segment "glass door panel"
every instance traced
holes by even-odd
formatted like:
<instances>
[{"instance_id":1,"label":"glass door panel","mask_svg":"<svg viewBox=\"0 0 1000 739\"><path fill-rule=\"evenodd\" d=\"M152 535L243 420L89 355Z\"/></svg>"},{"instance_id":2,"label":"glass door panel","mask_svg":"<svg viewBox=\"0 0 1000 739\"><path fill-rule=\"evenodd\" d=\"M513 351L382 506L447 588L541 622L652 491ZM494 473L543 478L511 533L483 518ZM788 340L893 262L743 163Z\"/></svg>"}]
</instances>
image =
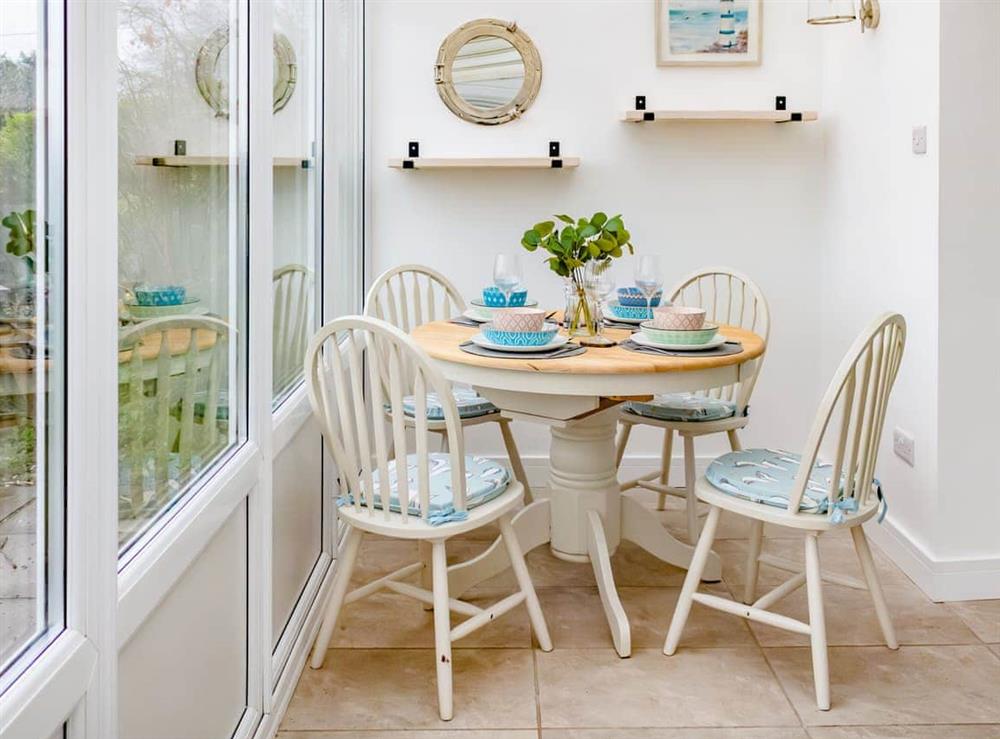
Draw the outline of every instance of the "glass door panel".
<instances>
[{"instance_id":1,"label":"glass door panel","mask_svg":"<svg viewBox=\"0 0 1000 739\"><path fill-rule=\"evenodd\" d=\"M236 0L120 0L118 41L119 209L119 495L120 543L124 550L171 508L242 439L245 376L246 196L245 127L239 123L248 67L241 54Z\"/></svg>"},{"instance_id":2,"label":"glass door panel","mask_svg":"<svg viewBox=\"0 0 1000 739\"><path fill-rule=\"evenodd\" d=\"M64 256L62 63L60 6L39 0L4 0L0 5L0 244L0 414L0 687L14 675L19 657L44 646L63 627L64 515L64 409L63 260Z\"/></svg>"}]
</instances>

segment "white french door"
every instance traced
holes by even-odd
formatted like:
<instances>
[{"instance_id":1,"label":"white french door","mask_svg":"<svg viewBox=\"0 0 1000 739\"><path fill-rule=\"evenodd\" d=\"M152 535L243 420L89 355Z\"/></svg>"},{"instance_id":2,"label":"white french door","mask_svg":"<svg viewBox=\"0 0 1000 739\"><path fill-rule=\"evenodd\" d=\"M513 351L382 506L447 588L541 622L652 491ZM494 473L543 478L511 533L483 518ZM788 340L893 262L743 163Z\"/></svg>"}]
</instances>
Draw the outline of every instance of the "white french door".
<instances>
[{"instance_id":1,"label":"white french door","mask_svg":"<svg viewBox=\"0 0 1000 739\"><path fill-rule=\"evenodd\" d=\"M324 502L324 461L294 359L304 340L324 319L360 310L363 258L362 3L351 0L228 0L63 2L59 0L11 0L0 4L0 45L12 3L35 13L37 28L34 167L37 228L33 326L34 385L11 415L30 432L35 462L30 486L38 535L33 608L20 642L0 646L0 737L33 739L57 736L135 739L272 735L302 666L334 560L333 511ZM156 312L142 296L175 294L184 289L183 310ZM4 438L4 394L15 381L0 376L0 454ZM24 204L0 189L0 208L23 214ZM280 287L278 273L299 279L293 290Z\"/></svg>"}]
</instances>

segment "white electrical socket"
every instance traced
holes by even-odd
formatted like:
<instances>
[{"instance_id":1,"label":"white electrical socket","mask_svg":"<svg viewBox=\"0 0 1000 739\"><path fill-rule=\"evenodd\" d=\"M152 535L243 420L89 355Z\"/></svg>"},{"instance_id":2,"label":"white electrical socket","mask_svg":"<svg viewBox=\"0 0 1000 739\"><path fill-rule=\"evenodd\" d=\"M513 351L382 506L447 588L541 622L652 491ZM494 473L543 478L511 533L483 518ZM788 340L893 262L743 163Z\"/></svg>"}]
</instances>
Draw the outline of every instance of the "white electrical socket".
<instances>
[{"instance_id":1,"label":"white electrical socket","mask_svg":"<svg viewBox=\"0 0 1000 739\"><path fill-rule=\"evenodd\" d=\"M893 433L893 449L894 453L905 461L911 466L915 466L915 444L913 436L900 428L896 427Z\"/></svg>"},{"instance_id":2,"label":"white electrical socket","mask_svg":"<svg viewBox=\"0 0 1000 739\"><path fill-rule=\"evenodd\" d=\"M914 126L912 130L912 152L915 154L927 154L927 128L925 124L920 126Z\"/></svg>"}]
</instances>

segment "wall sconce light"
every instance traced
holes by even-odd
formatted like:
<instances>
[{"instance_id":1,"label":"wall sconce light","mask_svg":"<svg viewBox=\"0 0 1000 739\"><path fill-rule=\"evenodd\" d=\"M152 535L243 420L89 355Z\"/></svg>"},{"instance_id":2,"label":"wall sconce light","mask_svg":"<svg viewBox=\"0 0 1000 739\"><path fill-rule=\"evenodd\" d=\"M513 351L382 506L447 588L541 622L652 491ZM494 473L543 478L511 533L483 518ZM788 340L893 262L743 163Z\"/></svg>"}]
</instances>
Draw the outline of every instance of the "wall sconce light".
<instances>
[{"instance_id":1,"label":"wall sconce light","mask_svg":"<svg viewBox=\"0 0 1000 739\"><path fill-rule=\"evenodd\" d=\"M853 0L808 0L808 10L807 23L815 25L825 25L850 22L856 19L860 20L862 34L866 28L873 29L879 25L880 15L879 0L858 0L858 10L856 14Z\"/></svg>"}]
</instances>

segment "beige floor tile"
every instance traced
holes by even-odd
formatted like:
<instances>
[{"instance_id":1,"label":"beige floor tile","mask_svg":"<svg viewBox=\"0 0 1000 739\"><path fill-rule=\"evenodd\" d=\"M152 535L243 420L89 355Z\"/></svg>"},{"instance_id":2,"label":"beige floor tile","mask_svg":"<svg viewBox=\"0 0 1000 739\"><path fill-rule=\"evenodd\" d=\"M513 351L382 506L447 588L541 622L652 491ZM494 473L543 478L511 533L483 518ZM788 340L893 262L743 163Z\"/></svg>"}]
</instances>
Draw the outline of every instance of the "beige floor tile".
<instances>
[{"instance_id":1,"label":"beige floor tile","mask_svg":"<svg viewBox=\"0 0 1000 739\"><path fill-rule=\"evenodd\" d=\"M976 723L1000 723L1000 703L997 699L997 687L1000 683L1000 661L984 646L934 646L928 647L902 647L897 651L874 647L833 647L829 651L832 710L824 712L816 709L810 649L765 649L765 653L805 725L868 725Z\"/></svg>"},{"instance_id":2,"label":"beige floor tile","mask_svg":"<svg viewBox=\"0 0 1000 739\"><path fill-rule=\"evenodd\" d=\"M1000 739L1000 725L957 725L911 726L859 727L813 727L808 730L811 739Z\"/></svg>"},{"instance_id":3,"label":"beige floor tile","mask_svg":"<svg viewBox=\"0 0 1000 739\"><path fill-rule=\"evenodd\" d=\"M1000 658L1000 644L993 644L995 645L990 645L990 649Z\"/></svg>"},{"instance_id":4,"label":"beige floor tile","mask_svg":"<svg viewBox=\"0 0 1000 739\"><path fill-rule=\"evenodd\" d=\"M672 729L667 728L643 729L542 729L542 739L809 739L805 730L800 728L767 727L763 728L694 728L687 727Z\"/></svg>"},{"instance_id":5,"label":"beige floor tile","mask_svg":"<svg viewBox=\"0 0 1000 739\"><path fill-rule=\"evenodd\" d=\"M615 582L619 587L640 586L681 586L687 571L661 561L632 542L622 541L611 561Z\"/></svg>"},{"instance_id":6,"label":"beige floor tile","mask_svg":"<svg viewBox=\"0 0 1000 739\"><path fill-rule=\"evenodd\" d=\"M380 650L336 649L329 652L322 670L305 669L280 728L287 731L442 729L442 723L438 717L434 651L397 649ZM448 729L522 729L536 727L532 650L458 649L453 652L454 680L454 719L446 725Z\"/></svg>"},{"instance_id":7,"label":"beige floor tile","mask_svg":"<svg viewBox=\"0 0 1000 739\"><path fill-rule=\"evenodd\" d=\"M434 648L433 612L424 610L423 604L409 597L389 592L383 592L345 606L338 623L334 644L334 648ZM527 648L531 647L530 624L526 609L520 605L456 643L456 647L494 647ZM490 605L509 593L484 594L464 599L482 608ZM452 626L457 625L466 617L452 614Z\"/></svg>"},{"instance_id":8,"label":"beige floor tile","mask_svg":"<svg viewBox=\"0 0 1000 739\"><path fill-rule=\"evenodd\" d=\"M948 604L976 634L983 641L989 643L1000 642L1000 599L986 600L954 602Z\"/></svg>"},{"instance_id":9,"label":"beige floor tile","mask_svg":"<svg viewBox=\"0 0 1000 739\"><path fill-rule=\"evenodd\" d=\"M537 739L537 730L494 730L424 730L376 731L352 731L314 732L282 731L278 732L276 739Z\"/></svg>"},{"instance_id":10,"label":"beige floor tile","mask_svg":"<svg viewBox=\"0 0 1000 739\"><path fill-rule=\"evenodd\" d=\"M549 629L556 649L571 648L591 648L614 649L598 590L594 588L545 588L538 591ZM680 588L645 588L623 587L618 590L630 624L633 649L661 649L680 592ZM743 619L695 604L684 641L685 646L700 647L754 646L754 640ZM729 593L723 586L708 586L707 591L728 597Z\"/></svg>"},{"instance_id":11,"label":"beige floor tile","mask_svg":"<svg viewBox=\"0 0 1000 739\"><path fill-rule=\"evenodd\" d=\"M393 571L408 564L419 560L419 552L416 542L366 536L363 541L355 563L352 579L353 586L364 583Z\"/></svg>"},{"instance_id":12,"label":"beige floor tile","mask_svg":"<svg viewBox=\"0 0 1000 739\"><path fill-rule=\"evenodd\" d=\"M660 650L636 650L630 658L622 660L610 649L557 649L550 653L536 652L542 727L556 728L583 727L593 728L783 726L798 726L799 722L758 649L754 648L681 650L673 657L665 657Z\"/></svg>"}]
</instances>

